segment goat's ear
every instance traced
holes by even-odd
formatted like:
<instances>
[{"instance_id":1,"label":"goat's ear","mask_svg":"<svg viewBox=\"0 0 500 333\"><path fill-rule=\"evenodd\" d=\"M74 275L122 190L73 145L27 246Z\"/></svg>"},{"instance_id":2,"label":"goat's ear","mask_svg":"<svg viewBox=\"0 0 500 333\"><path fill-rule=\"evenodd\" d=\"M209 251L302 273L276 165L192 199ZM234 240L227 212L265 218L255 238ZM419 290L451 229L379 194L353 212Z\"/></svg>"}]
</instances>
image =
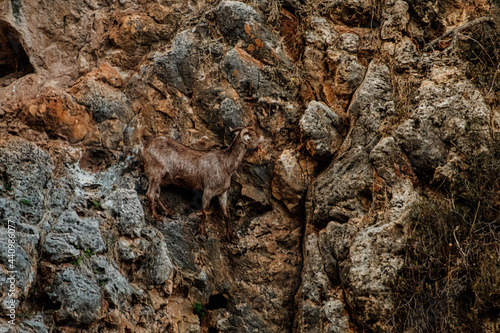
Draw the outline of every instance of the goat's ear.
<instances>
[{"instance_id":1,"label":"goat's ear","mask_svg":"<svg viewBox=\"0 0 500 333\"><path fill-rule=\"evenodd\" d=\"M250 132L248 128L243 128L245 129L242 129L240 134L242 138L244 143L246 144L250 142L251 138L251 137L249 133Z\"/></svg>"},{"instance_id":2,"label":"goat's ear","mask_svg":"<svg viewBox=\"0 0 500 333\"><path fill-rule=\"evenodd\" d=\"M251 137L249 133L245 133L243 136L243 142L246 144L250 143L251 139Z\"/></svg>"}]
</instances>

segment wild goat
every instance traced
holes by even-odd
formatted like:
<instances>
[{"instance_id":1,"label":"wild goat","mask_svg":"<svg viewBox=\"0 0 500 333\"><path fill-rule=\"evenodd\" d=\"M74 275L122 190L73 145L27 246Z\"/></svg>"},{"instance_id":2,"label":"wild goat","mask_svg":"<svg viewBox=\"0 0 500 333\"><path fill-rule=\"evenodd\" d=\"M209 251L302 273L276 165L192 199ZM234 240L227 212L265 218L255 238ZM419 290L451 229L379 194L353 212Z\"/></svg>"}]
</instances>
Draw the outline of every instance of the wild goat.
<instances>
[{"instance_id":1,"label":"wild goat","mask_svg":"<svg viewBox=\"0 0 500 333\"><path fill-rule=\"evenodd\" d=\"M156 220L160 219L156 209L156 204L169 215L173 215L173 211L166 207L160 200L160 187L171 184L189 189L199 190L203 192L202 199L202 217L200 227L200 233L206 236L205 222L208 208L213 197L217 196L226 222L228 236L235 239L229 219L228 194L232 175L240 165L247 150L257 148L262 140L262 136L258 135L254 127L246 127L232 130L236 135L232 143L226 150L197 150L189 148L172 139L164 137L158 137L152 140L143 147L142 154L145 172L149 182L147 197L153 215Z\"/></svg>"}]
</instances>

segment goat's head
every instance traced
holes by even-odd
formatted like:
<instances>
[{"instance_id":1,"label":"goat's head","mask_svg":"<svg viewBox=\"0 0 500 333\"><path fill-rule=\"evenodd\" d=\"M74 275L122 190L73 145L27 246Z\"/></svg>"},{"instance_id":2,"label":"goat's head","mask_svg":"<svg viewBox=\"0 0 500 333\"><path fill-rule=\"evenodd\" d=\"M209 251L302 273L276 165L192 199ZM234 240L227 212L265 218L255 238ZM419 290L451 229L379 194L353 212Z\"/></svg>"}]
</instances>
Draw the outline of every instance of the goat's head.
<instances>
[{"instance_id":1,"label":"goat's head","mask_svg":"<svg viewBox=\"0 0 500 333\"><path fill-rule=\"evenodd\" d=\"M239 136L244 144L246 145L247 149L254 149L258 148L263 139L262 135L259 135L256 130L252 127L246 127L242 128L237 128L232 130L231 132L234 133L236 132L236 136Z\"/></svg>"}]
</instances>

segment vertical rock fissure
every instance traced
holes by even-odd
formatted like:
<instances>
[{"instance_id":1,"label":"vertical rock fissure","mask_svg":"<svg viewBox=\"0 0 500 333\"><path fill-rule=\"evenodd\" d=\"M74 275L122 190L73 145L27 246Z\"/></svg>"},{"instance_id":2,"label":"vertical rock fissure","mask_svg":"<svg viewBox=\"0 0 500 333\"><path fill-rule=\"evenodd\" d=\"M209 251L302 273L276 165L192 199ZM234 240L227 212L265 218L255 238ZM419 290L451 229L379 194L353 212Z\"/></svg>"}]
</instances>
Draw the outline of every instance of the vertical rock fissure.
<instances>
[{"instance_id":1,"label":"vertical rock fissure","mask_svg":"<svg viewBox=\"0 0 500 333\"><path fill-rule=\"evenodd\" d=\"M299 246L300 256L301 260L298 269L298 279L297 284L294 290L292 301L292 314L291 319L292 317L290 332L292 333L296 332L295 329L296 320L295 319L297 315L297 308L299 301L297 298L302 284L302 275L304 267L304 252L305 254L304 245L304 241L306 230L307 223L305 214L305 210L304 210L301 217L302 222L299 240Z\"/></svg>"}]
</instances>

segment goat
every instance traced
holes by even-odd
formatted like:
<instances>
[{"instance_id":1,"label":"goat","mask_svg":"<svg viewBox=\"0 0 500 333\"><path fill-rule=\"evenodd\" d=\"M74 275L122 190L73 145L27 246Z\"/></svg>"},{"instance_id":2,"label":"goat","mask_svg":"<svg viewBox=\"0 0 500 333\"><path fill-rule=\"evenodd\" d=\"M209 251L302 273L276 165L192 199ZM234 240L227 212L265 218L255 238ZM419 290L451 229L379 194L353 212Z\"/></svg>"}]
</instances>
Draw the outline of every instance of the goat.
<instances>
[{"instance_id":1,"label":"goat","mask_svg":"<svg viewBox=\"0 0 500 333\"><path fill-rule=\"evenodd\" d=\"M208 208L213 197L217 196L226 222L228 235L232 239L236 239L229 220L228 195L232 175L240 165L247 150L258 148L263 137L257 133L253 127L246 127L232 130L236 135L232 143L227 149L219 150L198 150L190 148L172 139L165 137L158 137L145 144L141 150L145 173L150 183L146 194L152 214L156 220L161 220L156 209L156 202L162 210L169 215L173 215L173 211L167 208L160 200L160 186L174 185L190 189L203 191L202 200L202 217L200 227L200 233L206 236L205 222Z\"/></svg>"}]
</instances>

